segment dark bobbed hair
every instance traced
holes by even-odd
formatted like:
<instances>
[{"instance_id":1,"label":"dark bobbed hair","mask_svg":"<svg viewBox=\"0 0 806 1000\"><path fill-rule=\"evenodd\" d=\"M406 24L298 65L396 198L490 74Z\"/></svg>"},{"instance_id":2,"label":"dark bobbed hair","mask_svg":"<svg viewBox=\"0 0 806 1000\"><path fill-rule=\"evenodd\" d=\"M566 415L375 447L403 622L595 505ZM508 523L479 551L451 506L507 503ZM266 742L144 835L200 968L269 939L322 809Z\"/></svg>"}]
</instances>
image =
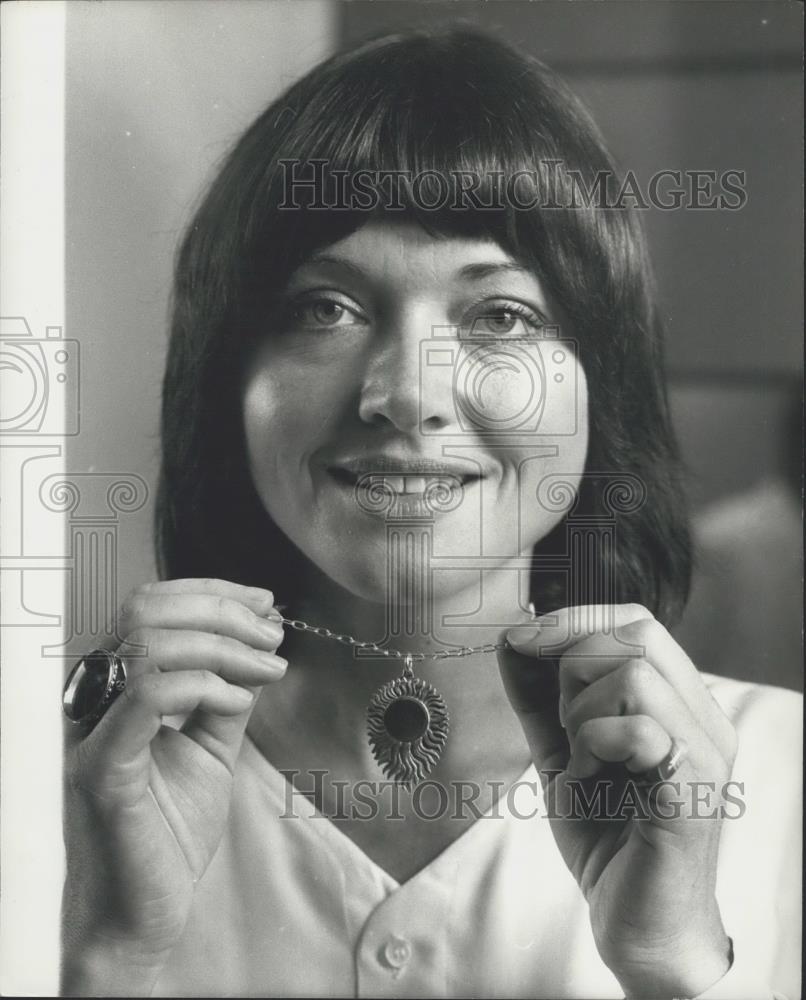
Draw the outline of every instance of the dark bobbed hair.
<instances>
[{"instance_id":1,"label":"dark bobbed hair","mask_svg":"<svg viewBox=\"0 0 806 1000\"><path fill-rule=\"evenodd\" d=\"M293 607L305 558L270 520L250 479L242 428L241 387L244 361L256 339L269 331L266 316L291 273L313 251L348 235L369 220L366 211L319 211L308 198L298 210L279 209L288 198L288 161L327 161L320 197L332 204L331 171L435 171L446 176L469 170L485 178L535 170L546 180L551 161L560 161L591 189L600 170L619 176L598 132L580 102L547 67L478 30L455 29L390 35L324 61L273 102L237 142L201 203L179 249L176 264L171 337L163 389L162 464L156 514L158 561L163 578L213 576L266 587ZM633 211L581 205L523 210L506 203L498 210L427 210L402 187L404 208L388 215L416 220L434 235L488 236L541 277L571 322L588 384L591 425L587 465L574 510L536 548L531 598L542 612L567 603L601 603L601 579L613 579L612 602L640 602L669 624L679 615L687 597L690 574L690 540L663 374L662 338L645 243ZM613 513L603 498L613 474L644 485L647 499L632 512L617 514L617 543L597 545L592 566L570 583L562 573L540 573L541 561L556 566L567 546L568 517L594 522Z\"/></svg>"}]
</instances>

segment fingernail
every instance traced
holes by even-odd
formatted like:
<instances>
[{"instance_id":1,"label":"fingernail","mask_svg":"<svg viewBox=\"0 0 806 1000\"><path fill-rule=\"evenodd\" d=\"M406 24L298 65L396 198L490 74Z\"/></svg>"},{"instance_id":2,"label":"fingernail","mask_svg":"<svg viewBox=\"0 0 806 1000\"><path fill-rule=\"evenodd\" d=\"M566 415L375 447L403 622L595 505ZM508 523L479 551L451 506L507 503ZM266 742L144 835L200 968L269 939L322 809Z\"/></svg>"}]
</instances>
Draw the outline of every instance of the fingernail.
<instances>
[{"instance_id":1,"label":"fingernail","mask_svg":"<svg viewBox=\"0 0 806 1000\"><path fill-rule=\"evenodd\" d=\"M278 655L259 650L254 651L255 657L264 665L271 667L276 673L281 674L287 670L288 665L288 661L284 658Z\"/></svg>"},{"instance_id":2,"label":"fingernail","mask_svg":"<svg viewBox=\"0 0 806 1000\"><path fill-rule=\"evenodd\" d=\"M527 627L517 627L509 630L506 635L507 642L514 647L519 648L524 646L535 640L541 631L540 627L532 625Z\"/></svg>"},{"instance_id":3,"label":"fingernail","mask_svg":"<svg viewBox=\"0 0 806 1000\"><path fill-rule=\"evenodd\" d=\"M250 704L253 700L253 696L252 692L244 688L236 686L233 686L233 695L236 699L241 701L245 704Z\"/></svg>"},{"instance_id":4,"label":"fingernail","mask_svg":"<svg viewBox=\"0 0 806 1000\"><path fill-rule=\"evenodd\" d=\"M265 608L270 609L274 606L274 596L272 592L263 588L251 588L259 597L259 599Z\"/></svg>"},{"instance_id":5,"label":"fingernail","mask_svg":"<svg viewBox=\"0 0 806 1000\"><path fill-rule=\"evenodd\" d=\"M263 617L267 619L279 622L282 622L282 616L277 610L272 607Z\"/></svg>"},{"instance_id":6,"label":"fingernail","mask_svg":"<svg viewBox=\"0 0 806 1000\"><path fill-rule=\"evenodd\" d=\"M258 618L257 623L258 627L263 634L273 640L279 640L283 638L284 634L282 626L275 621L265 618Z\"/></svg>"}]
</instances>

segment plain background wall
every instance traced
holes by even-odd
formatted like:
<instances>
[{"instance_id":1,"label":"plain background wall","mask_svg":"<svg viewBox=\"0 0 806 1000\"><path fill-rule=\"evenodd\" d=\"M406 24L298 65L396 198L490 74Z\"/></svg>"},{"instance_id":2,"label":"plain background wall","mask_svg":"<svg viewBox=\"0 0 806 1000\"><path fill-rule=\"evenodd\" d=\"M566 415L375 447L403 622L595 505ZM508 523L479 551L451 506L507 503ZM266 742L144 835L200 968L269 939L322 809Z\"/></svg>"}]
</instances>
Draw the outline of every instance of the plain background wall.
<instances>
[{"instance_id":1,"label":"plain background wall","mask_svg":"<svg viewBox=\"0 0 806 1000\"><path fill-rule=\"evenodd\" d=\"M155 577L151 531L157 465L159 400L167 334L167 313L174 249L192 209L213 169L249 122L284 88L329 52L335 43L333 8L326 0L124 0L103 3L76 1L67 5L66 82L66 334L81 344L81 433L67 442L67 469L73 472L130 472L143 477L151 493L145 506L120 518L117 589L120 599L133 586Z\"/></svg>"}]
</instances>

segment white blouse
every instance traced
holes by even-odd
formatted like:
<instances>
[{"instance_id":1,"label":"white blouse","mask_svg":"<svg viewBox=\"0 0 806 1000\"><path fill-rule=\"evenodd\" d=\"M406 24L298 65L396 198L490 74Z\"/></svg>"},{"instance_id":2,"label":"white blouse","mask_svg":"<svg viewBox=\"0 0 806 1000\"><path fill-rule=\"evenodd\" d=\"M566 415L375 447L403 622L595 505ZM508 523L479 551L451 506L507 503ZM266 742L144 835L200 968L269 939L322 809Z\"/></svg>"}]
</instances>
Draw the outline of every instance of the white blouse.
<instances>
[{"instance_id":1,"label":"white blouse","mask_svg":"<svg viewBox=\"0 0 806 1000\"><path fill-rule=\"evenodd\" d=\"M247 737L238 763L229 826L208 871L200 881L186 932L155 987L155 996L388 997L621 997L624 993L595 950L585 899L562 860L551 832L536 771L530 766L513 794L505 796L421 871L401 886L288 783ZM706 682L739 731L740 747L732 778L744 784L745 814L724 820L717 891L725 926L735 945L732 970L701 997L721 1000L800 996L802 698L794 692L707 676Z\"/></svg>"}]
</instances>

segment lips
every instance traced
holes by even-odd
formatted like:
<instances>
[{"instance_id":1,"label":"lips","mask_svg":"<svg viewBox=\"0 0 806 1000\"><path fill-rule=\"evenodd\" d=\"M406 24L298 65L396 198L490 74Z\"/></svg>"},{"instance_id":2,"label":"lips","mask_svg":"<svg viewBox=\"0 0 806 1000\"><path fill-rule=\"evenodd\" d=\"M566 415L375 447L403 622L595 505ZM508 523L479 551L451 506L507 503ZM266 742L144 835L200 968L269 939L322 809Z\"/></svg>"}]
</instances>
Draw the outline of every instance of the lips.
<instances>
[{"instance_id":1,"label":"lips","mask_svg":"<svg viewBox=\"0 0 806 1000\"><path fill-rule=\"evenodd\" d=\"M410 494L421 495L435 488L460 489L484 477L476 468L471 468L465 463L420 459L404 460L387 456L375 456L371 458L346 460L328 467L328 471L337 481L346 486L368 488L381 485L388 491L397 495Z\"/></svg>"}]
</instances>

